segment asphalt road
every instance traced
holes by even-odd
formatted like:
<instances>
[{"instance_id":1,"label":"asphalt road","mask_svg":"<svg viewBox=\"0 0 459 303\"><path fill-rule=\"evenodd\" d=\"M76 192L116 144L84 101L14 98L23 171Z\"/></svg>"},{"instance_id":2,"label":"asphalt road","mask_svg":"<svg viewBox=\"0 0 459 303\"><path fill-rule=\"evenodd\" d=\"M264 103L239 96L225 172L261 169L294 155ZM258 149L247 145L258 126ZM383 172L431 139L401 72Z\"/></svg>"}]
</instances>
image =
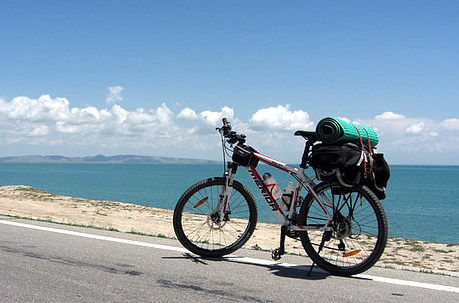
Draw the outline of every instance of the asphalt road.
<instances>
[{"instance_id":1,"label":"asphalt road","mask_svg":"<svg viewBox=\"0 0 459 303\"><path fill-rule=\"evenodd\" d=\"M0 216L0 302L354 302L459 302L459 277L409 272L391 269L373 268L364 274L349 278L331 276L315 267L311 276L307 275L311 262L307 257L285 256L280 263L272 261L268 252L245 250L236 251L235 256L216 260L203 259L189 253L175 240L165 239L16 219Z\"/></svg>"}]
</instances>

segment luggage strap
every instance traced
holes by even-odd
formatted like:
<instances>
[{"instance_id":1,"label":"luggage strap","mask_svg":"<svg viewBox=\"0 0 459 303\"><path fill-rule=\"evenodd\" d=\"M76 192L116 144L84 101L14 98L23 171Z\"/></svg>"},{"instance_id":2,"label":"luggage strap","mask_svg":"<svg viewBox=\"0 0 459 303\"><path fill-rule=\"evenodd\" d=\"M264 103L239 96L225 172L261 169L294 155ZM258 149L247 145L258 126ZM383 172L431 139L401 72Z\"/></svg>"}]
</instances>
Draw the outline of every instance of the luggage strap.
<instances>
[{"instance_id":1,"label":"luggage strap","mask_svg":"<svg viewBox=\"0 0 459 303\"><path fill-rule=\"evenodd\" d=\"M365 127L362 127L365 132L367 136L368 145L369 149L370 158L369 163L370 163L370 167L367 172L367 167L365 159L364 162L364 172L370 174L372 170L373 167L372 162L372 150L369 136L368 132ZM360 143L361 145L363 158L367 158L366 157L364 153L364 146L362 137L360 132L358 128L353 124L352 124L353 126L356 130L359 136Z\"/></svg>"}]
</instances>

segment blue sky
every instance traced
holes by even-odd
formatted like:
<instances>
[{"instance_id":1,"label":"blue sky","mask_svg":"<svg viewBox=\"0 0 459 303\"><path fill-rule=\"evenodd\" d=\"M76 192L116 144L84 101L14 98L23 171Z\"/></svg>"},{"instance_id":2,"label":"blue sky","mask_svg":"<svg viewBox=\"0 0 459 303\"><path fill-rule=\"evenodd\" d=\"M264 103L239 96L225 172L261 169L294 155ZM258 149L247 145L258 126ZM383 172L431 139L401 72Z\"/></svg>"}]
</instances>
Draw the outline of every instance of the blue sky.
<instances>
[{"instance_id":1,"label":"blue sky","mask_svg":"<svg viewBox=\"0 0 459 303\"><path fill-rule=\"evenodd\" d=\"M261 151L289 162L299 161L303 142L291 135L296 128L313 129L323 117L334 116L374 127L380 136L379 148L393 164L459 164L459 18L459 2L455 1L66 1L1 1L0 38L0 156L31 154L59 154L71 156L102 154L134 154L219 159L218 138L213 132L223 114L231 119L235 127L249 135L249 143Z\"/></svg>"}]
</instances>

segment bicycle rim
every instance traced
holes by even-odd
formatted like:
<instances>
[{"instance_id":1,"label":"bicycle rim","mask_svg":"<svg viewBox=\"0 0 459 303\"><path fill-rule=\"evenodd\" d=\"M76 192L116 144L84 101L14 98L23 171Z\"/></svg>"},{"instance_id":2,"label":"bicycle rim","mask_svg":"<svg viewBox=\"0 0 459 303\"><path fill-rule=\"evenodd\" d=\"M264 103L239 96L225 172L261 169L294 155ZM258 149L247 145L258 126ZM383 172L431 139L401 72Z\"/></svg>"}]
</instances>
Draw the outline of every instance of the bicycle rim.
<instances>
[{"instance_id":1,"label":"bicycle rim","mask_svg":"<svg viewBox=\"0 0 459 303\"><path fill-rule=\"evenodd\" d=\"M215 213L222 187L225 183L224 178L211 178L197 183L188 189L178 201L174 214L174 227L178 240L189 250L199 255L209 257L216 257L225 255L233 252L241 247L250 237L254 231L257 219L257 211L255 202L252 195L243 185L236 181L234 182L233 189L227 203L227 207L224 220L217 222Z\"/></svg>"},{"instance_id":2,"label":"bicycle rim","mask_svg":"<svg viewBox=\"0 0 459 303\"><path fill-rule=\"evenodd\" d=\"M328 213L332 214L333 218L329 224L330 231L309 230L300 234L302 243L308 255L317 265L333 274L347 276L360 273L374 265L383 253L387 240L388 229L386 215L379 201L371 191L366 187L357 186L351 189L341 187L337 184L321 183L315 189L321 203ZM327 216L321 206L309 194L300 212L299 224L321 226L326 226Z\"/></svg>"}]
</instances>

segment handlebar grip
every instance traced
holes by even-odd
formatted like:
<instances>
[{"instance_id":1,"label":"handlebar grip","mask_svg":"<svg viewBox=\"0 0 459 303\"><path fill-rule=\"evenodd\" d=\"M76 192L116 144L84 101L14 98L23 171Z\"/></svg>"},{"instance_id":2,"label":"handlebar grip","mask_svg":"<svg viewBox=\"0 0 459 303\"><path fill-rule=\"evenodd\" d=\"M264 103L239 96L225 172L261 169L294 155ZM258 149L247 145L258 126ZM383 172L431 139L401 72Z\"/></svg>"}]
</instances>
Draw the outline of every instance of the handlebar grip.
<instances>
[{"instance_id":1,"label":"handlebar grip","mask_svg":"<svg viewBox=\"0 0 459 303\"><path fill-rule=\"evenodd\" d=\"M226 118L224 118L222 119L223 125L222 129L223 128L224 129L231 130L231 126L230 122L228 122Z\"/></svg>"},{"instance_id":2,"label":"handlebar grip","mask_svg":"<svg viewBox=\"0 0 459 303\"><path fill-rule=\"evenodd\" d=\"M238 134L234 131L231 131L231 126L230 122L228 122L226 118L222 118L222 122L223 124L222 128L217 128L222 135L223 136L228 139L227 142L231 144L237 143L239 144L243 144L247 141L245 140L246 136L242 134Z\"/></svg>"}]
</instances>

